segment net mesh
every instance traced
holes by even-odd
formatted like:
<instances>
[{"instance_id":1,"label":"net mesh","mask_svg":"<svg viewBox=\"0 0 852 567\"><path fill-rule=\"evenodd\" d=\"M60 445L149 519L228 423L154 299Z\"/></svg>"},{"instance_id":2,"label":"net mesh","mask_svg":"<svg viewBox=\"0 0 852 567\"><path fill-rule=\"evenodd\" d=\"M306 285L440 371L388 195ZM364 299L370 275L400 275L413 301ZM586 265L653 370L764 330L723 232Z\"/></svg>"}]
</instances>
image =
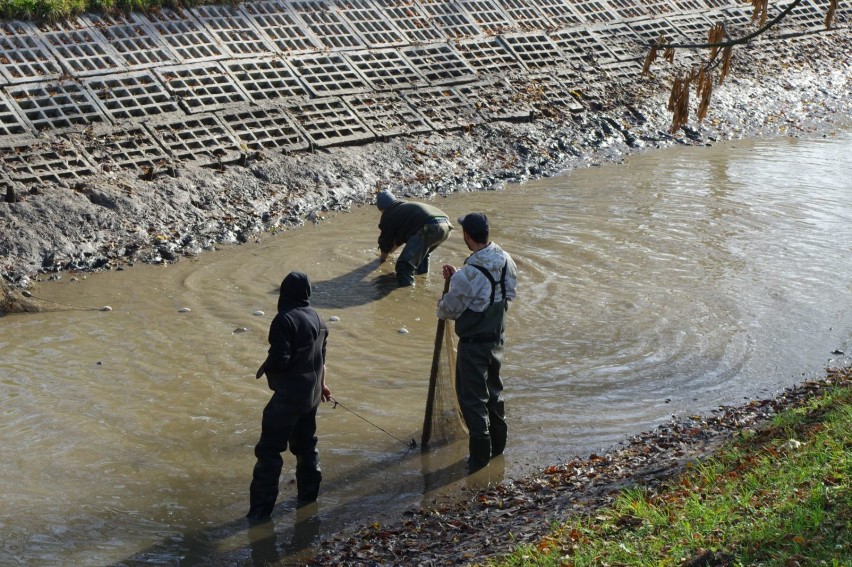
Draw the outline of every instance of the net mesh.
<instances>
[{"instance_id":1,"label":"net mesh","mask_svg":"<svg viewBox=\"0 0 852 567\"><path fill-rule=\"evenodd\" d=\"M466 438L468 432L463 420L455 391L455 373L456 351L452 321L443 321L439 320L435 340L435 344L426 407L421 445L424 450L429 448L447 444Z\"/></svg>"}]
</instances>

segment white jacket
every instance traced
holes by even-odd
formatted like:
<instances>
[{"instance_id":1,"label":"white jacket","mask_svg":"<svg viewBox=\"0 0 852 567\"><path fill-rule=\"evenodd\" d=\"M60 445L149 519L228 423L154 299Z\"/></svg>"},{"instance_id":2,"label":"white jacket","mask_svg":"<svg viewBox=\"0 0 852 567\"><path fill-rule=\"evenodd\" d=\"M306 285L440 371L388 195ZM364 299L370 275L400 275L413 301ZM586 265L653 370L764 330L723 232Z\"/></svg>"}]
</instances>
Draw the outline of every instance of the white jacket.
<instances>
[{"instance_id":1,"label":"white jacket","mask_svg":"<svg viewBox=\"0 0 852 567\"><path fill-rule=\"evenodd\" d=\"M470 255L465 261L465 265L454 273L450 280L449 290L438 303L437 316L443 320L456 320L467 309L477 312L482 312L491 304L492 283L473 264L487 269L496 282L494 302L499 302L503 299L500 281L504 264L507 268L505 280L506 299L510 301L514 298L516 293L517 267L508 253L494 243L489 243L486 247Z\"/></svg>"}]
</instances>

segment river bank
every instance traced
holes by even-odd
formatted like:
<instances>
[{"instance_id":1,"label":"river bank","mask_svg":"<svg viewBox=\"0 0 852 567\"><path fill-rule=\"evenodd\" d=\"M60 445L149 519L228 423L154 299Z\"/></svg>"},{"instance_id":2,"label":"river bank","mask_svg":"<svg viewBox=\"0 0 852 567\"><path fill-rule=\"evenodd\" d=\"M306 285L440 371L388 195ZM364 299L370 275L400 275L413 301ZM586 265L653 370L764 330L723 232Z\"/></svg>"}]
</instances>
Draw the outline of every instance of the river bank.
<instances>
[{"instance_id":1,"label":"river bank","mask_svg":"<svg viewBox=\"0 0 852 567\"><path fill-rule=\"evenodd\" d=\"M490 190L508 184L623 159L627 155L677 144L699 145L746 137L793 136L831 133L832 128L848 122L852 102L849 61L842 55L849 51L850 34L845 30L813 35L785 44L779 58L757 47L737 51L731 76L715 90L708 118L669 134L671 116L666 107L671 76L665 65L654 65L654 74L610 82L606 92L581 92L583 112L562 112L526 123L492 122L468 129L411 137L401 137L361 146L334 147L289 155L269 156L243 167L186 169L176 178L161 176L151 181L106 174L70 189L50 186L18 198L18 202L0 204L0 272L7 284L24 289L58 271L90 271L116 269L136 263L168 264L215 249L216 245L251 242L263 234L321 221L328 211L343 211L372 201L377 190L389 189L402 196L426 199L455 192Z\"/></svg>"},{"instance_id":2,"label":"river bank","mask_svg":"<svg viewBox=\"0 0 852 567\"><path fill-rule=\"evenodd\" d=\"M485 564L525 544L535 544L549 534L554 524L573 518L593 516L601 507L611 504L624 488L637 487L653 495L660 491L687 468L708 457L735 436L764 429L779 412L802 407L828 389L852 385L852 368L830 368L822 380L806 382L785 390L773 398L752 401L740 406L721 406L708 415L673 418L670 423L627 440L609 452L548 467L538 474L521 479L502 482L486 489L466 491L456 502L412 509L398 522L385 525L375 524L322 542L320 553L301 562L310 565L349 565L353 566Z\"/></svg>"}]
</instances>

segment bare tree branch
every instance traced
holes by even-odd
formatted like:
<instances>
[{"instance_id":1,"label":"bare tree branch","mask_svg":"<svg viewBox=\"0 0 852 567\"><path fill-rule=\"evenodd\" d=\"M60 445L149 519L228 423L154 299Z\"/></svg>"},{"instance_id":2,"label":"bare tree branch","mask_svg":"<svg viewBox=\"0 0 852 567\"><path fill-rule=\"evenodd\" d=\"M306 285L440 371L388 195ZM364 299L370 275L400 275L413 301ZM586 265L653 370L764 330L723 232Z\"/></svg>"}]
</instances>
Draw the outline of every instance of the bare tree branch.
<instances>
[{"instance_id":1,"label":"bare tree branch","mask_svg":"<svg viewBox=\"0 0 852 567\"><path fill-rule=\"evenodd\" d=\"M790 4L775 17L757 30L745 36L722 42L694 44L688 43L672 43L662 42L655 40L648 42L647 47L654 49L664 48L696 48L700 49L707 48L723 48L736 45L746 44L754 38L764 33L779 22L797 6L803 1L801 0L795 0Z\"/></svg>"}]
</instances>

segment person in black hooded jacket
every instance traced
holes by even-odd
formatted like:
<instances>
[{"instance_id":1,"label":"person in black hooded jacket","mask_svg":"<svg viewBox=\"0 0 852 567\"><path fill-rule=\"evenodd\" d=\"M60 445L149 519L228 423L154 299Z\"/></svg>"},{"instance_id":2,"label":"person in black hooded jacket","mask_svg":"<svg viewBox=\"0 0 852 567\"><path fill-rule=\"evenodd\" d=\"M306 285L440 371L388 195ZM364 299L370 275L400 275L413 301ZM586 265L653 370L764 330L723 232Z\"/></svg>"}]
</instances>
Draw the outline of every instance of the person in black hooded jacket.
<instances>
[{"instance_id":1,"label":"person in black hooded jacket","mask_svg":"<svg viewBox=\"0 0 852 567\"><path fill-rule=\"evenodd\" d=\"M279 478L283 464L282 453L288 448L296 457L297 506L302 506L316 500L322 478L317 451L316 416L319 403L331 399L331 393L325 382L325 360L328 329L321 317L309 304L311 285L307 275L300 272L290 272L281 283L277 314L270 325L268 340L270 345L267 358L258 371L257 378L266 373L269 388L274 392L263 412L261 437L255 448L256 463L250 488L250 509L247 516L250 520L263 520L271 515L279 490Z\"/></svg>"}]
</instances>

